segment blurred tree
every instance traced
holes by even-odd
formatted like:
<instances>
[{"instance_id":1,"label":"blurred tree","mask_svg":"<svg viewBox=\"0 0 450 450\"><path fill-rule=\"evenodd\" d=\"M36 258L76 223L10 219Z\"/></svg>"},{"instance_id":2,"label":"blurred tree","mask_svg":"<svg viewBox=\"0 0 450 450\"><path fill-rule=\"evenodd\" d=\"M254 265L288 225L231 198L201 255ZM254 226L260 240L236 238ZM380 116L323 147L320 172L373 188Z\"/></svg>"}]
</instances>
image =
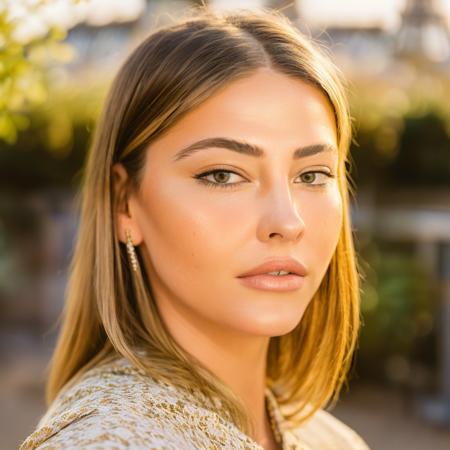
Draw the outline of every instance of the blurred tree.
<instances>
[{"instance_id":1,"label":"blurred tree","mask_svg":"<svg viewBox=\"0 0 450 450\"><path fill-rule=\"evenodd\" d=\"M391 183L398 185L429 186L450 185L450 139L446 125L436 113L429 112L421 117L409 116L405 118L405 127L400 139L398 155L390 168L390 175Z\"/></svg>"},{"instance_id":2,"label":"blurred tree","mask_svg":"<svg viewBox=\"0 0 450 450\"><path fill-rule=\"evenodd\" d=\"M355 171L352 176L359 188L374 185L385 188L394 188L415 186L426 187L445 187L450 185L450 103L446 100L450 94L450 81L441 75L425 75L412 79L411 86L396 85L392 82L356 79L353 83L353 91L351 97L351 109L355 119L355 139L352 147L353 167Z\"/></svg>"},{"instance_id":3,"label":"blurred tree","mask_svg":"<svg viewBox=\"0 0 450 450\"><path fill-rule=\"evenodd\" d=\"M77 188L79 180L78 175L91 139L102 101L109 84L109 80L100 79L94 84L82 83L68 87L57 88L49 85L48 93L52 100L39 105L30 106L26 114L30 124L27 128L19 133L13 147L0 139L0 191L33 191L55 187L66 189Z\"/></svg>"},{"instance_id":4,"label":"blurred tree","mask_svg":"<svg viewBox=\"0 0 450 450\"><path fill-rule=\"evenodd\" d=\"M387 379L399 383L409 383L418 374L413 373L414 367L420 367L425 371L437 366L435 318L437 307L437 287L428 283L426 271L421 263L413 257L414 244L383 242L378 239L359 249L361 266L364 270L365 277L362 286L362 310L364 321L361 331L360 347L358 354L358 371L360 375L382 380Z\"/></svg>"},{"instance_id":5,"label":"blurred tree","mask_svg":"<svg viewBox=\"0 0 450 450\"><path fill-rule=\"evenodd\" d=\"M32 2L25 0L3 0L0 4L0 139L10 144L16 142L18 131L29 127L29 119L25 113L30 105L42 103L46 98L47 94L45 69L50 61L59 61L66 62L73 57L73 52L70 46L61 42L66 36L66 31L60 26L45 24L44 20L38 19L41 9L51 4L53 0L37 0ZM81 0L70 0L75 4Z\"/></svg>"}]
</instances>

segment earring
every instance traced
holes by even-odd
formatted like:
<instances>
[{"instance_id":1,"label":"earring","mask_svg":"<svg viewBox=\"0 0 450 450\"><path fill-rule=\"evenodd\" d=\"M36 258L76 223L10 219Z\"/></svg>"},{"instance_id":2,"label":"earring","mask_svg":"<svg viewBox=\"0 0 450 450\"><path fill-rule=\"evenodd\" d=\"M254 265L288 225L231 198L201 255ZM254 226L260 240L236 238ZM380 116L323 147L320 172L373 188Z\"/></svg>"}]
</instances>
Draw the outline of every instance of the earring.
<instances>
[{"instance_id":1,"label":"earring","mask_svg":"<svg viewBox=\"0 0 450 450\"><path fill-rule=\"evenodd\" d=\"M126 244L129 257L131 261L132 268L134 272L137 272L138 264L137 258L134 246L132 240L130 231L127 228L125 231L127 242Z\"/></svg>"}]
</instances>

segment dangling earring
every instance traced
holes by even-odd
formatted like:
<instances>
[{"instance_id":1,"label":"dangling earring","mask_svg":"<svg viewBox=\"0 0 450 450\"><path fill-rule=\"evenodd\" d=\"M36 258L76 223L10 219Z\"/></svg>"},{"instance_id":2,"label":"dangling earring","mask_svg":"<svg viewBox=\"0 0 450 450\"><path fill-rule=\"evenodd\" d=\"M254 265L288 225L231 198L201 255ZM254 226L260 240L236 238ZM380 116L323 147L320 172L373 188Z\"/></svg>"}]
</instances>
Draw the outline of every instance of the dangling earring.
<instances>
[{"instance_id":1,"label":"dangling earring","mask_svg":"<svg viewBox=\"0 0 450 450\"><path fill-rule=\"evenodd\" d=\"M138 267L138 263L136 254L134 246L132 240L130 231L127 228L125 231L127 242L126 244L129 257L131 261L132 268L134 272L137 272Z\"/></svg>"}]
</instances>

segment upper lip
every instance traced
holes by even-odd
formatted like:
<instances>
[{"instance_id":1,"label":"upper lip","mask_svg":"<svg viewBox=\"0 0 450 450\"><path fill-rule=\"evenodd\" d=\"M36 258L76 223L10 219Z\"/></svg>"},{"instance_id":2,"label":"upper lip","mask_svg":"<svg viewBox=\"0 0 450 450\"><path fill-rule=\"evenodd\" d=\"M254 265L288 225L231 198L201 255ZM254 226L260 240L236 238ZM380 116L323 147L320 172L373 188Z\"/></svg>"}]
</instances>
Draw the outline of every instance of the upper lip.
<instances>
[{"instance_id":1,"label":"upper lip","mask_svg":"<svg viewBox=\"0 0 450 450\"><path fill-rule=\"evenodd\" d=\"M278 258L267 261L260 265L243 274L237 277L244 277L263 274L267 274L268 272L281 271L281 270L290 272L296 274L300 276L304 276L308 273L304 265L295 259L291 258Z\"/></svg>"}]
</instances>

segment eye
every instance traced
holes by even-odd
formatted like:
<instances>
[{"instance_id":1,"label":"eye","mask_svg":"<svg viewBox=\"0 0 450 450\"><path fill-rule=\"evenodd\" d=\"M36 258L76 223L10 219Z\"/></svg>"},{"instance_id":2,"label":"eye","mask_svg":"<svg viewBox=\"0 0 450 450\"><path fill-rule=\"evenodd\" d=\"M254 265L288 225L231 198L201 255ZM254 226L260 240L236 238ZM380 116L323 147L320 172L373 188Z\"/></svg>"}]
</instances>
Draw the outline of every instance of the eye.
<instances>
[{"instance_id":1,"label":"eye","mask_svg":"<svg viewBox=\"0 0 450 450\"><path fill-rule=\"evenodd\" d=\"M308 185L317 186L322 186L326 184L327 183L327 179L334 178L334 176L332 173L319 170L314 170L316 171L309 171L304 173L300 175L302 182ZM319 182L314 183L316 182L314 181L319 180Z\"/></svg>"},{"instance_id":2,"label":"eye","mask_svg":"<svg viewBox=\"0 0 450 450\"><path fill-rule=\"evenodd\" d=\"M231 188L241 183L241 182L226 183L229 181L231 174L236 175L240 177L240 175L233 171L228 170L220 168L216 169L205 172L195 175L194 179L195 178L200 182L210 187L227 188ZM207 179L206 177L212 177L213 181Z\"/></svg>"},{"instance_id":3,"label":"eye","mask_svg":"<svg viewBox=\"0 0 450 450\"><path fill-rule=\"evenodd\" d=\"M244 182L243 181L237 182L228 182L233 174L242 178L239 174L233 171L222 168L218 168L213 170L212 170L195 175L194 178L203 184L207 185L208 187L219 188L232 188ZM300 175L303 184L310 185L314 187L318 187L326 185L327 179L334 178L334 175L328 172L318 170L306 172ZM207 177L211 177L213 178L208 180ZM319 183L314 181L319 180Z\"/></svg>"}]
</instances>

